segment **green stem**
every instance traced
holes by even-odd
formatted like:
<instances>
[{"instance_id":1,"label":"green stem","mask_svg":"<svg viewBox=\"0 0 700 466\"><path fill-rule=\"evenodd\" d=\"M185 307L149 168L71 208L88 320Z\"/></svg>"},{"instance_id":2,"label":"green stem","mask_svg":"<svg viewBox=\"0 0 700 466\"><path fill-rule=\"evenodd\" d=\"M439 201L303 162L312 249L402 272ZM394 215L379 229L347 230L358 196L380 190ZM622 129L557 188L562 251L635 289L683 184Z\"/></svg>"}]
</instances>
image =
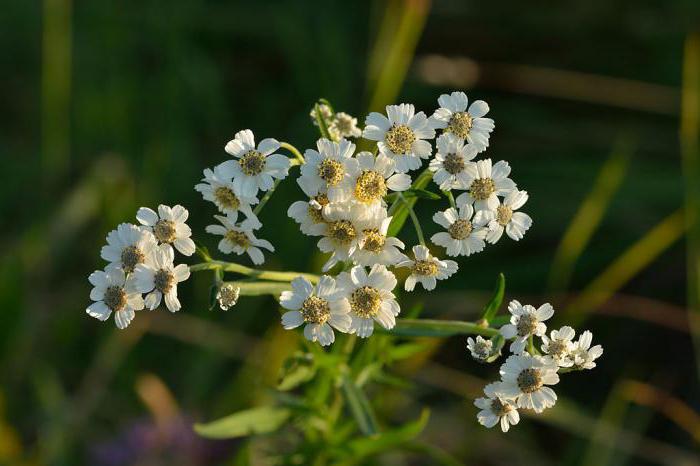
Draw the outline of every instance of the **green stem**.
<instances>
[{"instance_id":1,"label":"green stem","mask_svg":"<svg viewBox=\"0 0 700 466\"><path fill-rule=\"evenodd\" d=\"M249 282L243 281L228 281L221 284L228 284L239 288L240 296L259 296L268 295L279 296L284 291L291 290L291 285L285 282L263 281L253 281Z\"/></svg>"},{"instance_id":2,"label":"green stem","mask_svg":"<svg viewBox=\"0 0 700 466\"><path fill-rule=\"evenodd\" d=\"M425 246L425 242L422 229L419 220L416 215L413 208L403 196L399 193L399 198L404 202L408 210L408 212L414 226L420 244Z\"/></svg>"},{"instance_id":3,"label":"green stem","mask_svg":"<svg viewBox=\"0 0 700 466\"><path fill-rule=\"evenodd\" d=\"M274 183L272 188L266 192L264 196L261 200L259 204L257 205L253 211L253 213L257 216L272 196L275 191L279 185L282 181L282 179L277 179ZM290 162L290 166L300 165L299 160L293 158ZM303 157L301 160L303 161Z\"/></svg>"},{"instance_id":4,"label":"green stem","mask_svg":"<svg viewBox=\"0 0 700 466\"><path fill-rule=\"evenodd\" d=\"M326 122L321 114L319 103L315 103L315 117L319 130L321 137L331 140L333 139L330 136Z\"/></svg>"},{"instance_id":5,"label":"green stem","mask_svg":"<svg viewBox=\"0 0 700 466\"><path fill-rule=\"evenodd\" d=\"M289 143L285 142L280 142L280 147L281 147L287 150L293 154L299 162L300 164L304 164L305 160L303 156L299 150L296 147Z\"/></svg>"},{"instance_id":6,"label":"green stem","mask_svg":"<svg viewBox=\"0 0 700 466\"><path fill-rule=\"evenodd\" d=\"M378 330L385 334L400 336L446 337L463 334L480 335L490 337L500 334L497 329L483 326L476 323L469 322L427 319L399 319L393 329L389 330L385 330L379 327Z\"/></svg>"},{"instance_id":7,"label":"green stem","mask_svg":"<svg viewBox=\"0 0 700 466\"><path fill-rule=\"evenodd\" d=\"M454 197L451 191L442 191L444 195L448 198L450 205L452 208L457 209Z\"/></svg>"},{"instance_id":8,"label":"green stem","mask_svg":"<svg viewBox=\"0 0 700 466\"><path fill-rule=\"evenodd\" d=\"M212 261L195 264L189 267L191 272L196 272L206 270L220 270L226 272L236 273L263 280L283 282L290 282L294 279L301 276L313 283L317 283L320 277L318 275L295 272L287 272L260 270L233 263L213 260Z\"/></svg>"}]
</instances>

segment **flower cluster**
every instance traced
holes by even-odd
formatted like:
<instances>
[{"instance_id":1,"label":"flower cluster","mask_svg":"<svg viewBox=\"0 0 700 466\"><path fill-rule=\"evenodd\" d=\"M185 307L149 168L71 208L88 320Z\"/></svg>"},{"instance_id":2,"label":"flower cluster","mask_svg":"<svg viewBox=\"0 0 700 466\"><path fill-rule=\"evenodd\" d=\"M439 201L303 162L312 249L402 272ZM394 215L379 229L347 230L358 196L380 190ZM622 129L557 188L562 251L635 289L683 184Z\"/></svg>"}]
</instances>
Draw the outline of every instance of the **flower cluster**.
<instances>
[{"instance_id":1,"label":"flower cluster","mask_svg":"<svg viewBox=\"0 0 700 466\"><path fill-rule=\"evenodd\" d=\"M177 296L177 284L187 279L190 274L188 266L183 264L174 265L175 254L174 249L187 257L195 253L195 245L191 237L191 229L186 223L189 214L185 208L179 205L172 207L160 205L157 212L145 207L139 208L136 218L140 225L122 223L106 237L107 244L102 248L101 257L109 263L104 270L95 271L88 278L93 287L89 297L94 301L86 310L87 314L102 321L107 320L113 312L118 329L125 329L135 317L135 311L146 308L152 310L158 307L163 300L170 311L175 312L182 308Z\"/></svg>"},{"instance_id":2,"label":"flower cluster","mask_svg":"<svg viewBox=\"0 0 700 466\"><path fill-rule=\"evenodd\" d=\"M342 138L357 138L361 136L362 132L357 125L357 119L354 117L344 112L335 112L329 103L325 102L317 105L310 111L310 115L312 122L315 126L319 126L319 121L327 128L331 139L337 141Z\"/></svg>"},{"instance_id":3,"label":"flower cluster","mask_svg":"<svg viewBox=\"0 0 700 466\"><path fill-rule=\"evenodd\" d=\"M591 369L596 366L595 360L603 354L603 348L599 345L591 347L592 335L591 331L584 331L575 342L575 330L567 325L546 335L547 329L545 322L555 313L553 307L548 303L537 308L512 300L508 307L511 316L510 323L500 328L500 336L512 341L509 348L512 354L508 357L500 369L501 380L487 385L484 389L484 397L476 399L474 405L481 410L477 415L478 422L489 428L499 424L503 432L509 431L510 426L519 423L519 409L525 409L540 413L556 404L557 396L551 387L559 382L559 374L570 371ZM493 360L498 356L494 341L477 337L478 340L468 339L468 348L473 358L481 362ZM539 352L534 337L540 338L542 342Z\"/></svg>"}]
</instances>

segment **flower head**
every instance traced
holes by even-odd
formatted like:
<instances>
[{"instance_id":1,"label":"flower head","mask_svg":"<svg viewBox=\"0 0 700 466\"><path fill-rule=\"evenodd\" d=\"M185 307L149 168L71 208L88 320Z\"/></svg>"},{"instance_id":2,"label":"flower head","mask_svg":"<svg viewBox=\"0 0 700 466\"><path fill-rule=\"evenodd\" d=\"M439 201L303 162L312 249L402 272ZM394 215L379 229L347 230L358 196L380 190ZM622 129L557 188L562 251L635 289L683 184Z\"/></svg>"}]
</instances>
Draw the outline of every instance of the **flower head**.
<instances>
[{"instance_id":1,"label":"flower head","mask_svg":"<svg viewBox=\"0 0 700 466\"><path fill-rule=\"evenodd\" d=\"M355 333L362 338L369 337L373 332L375 321L386 329L392 329L396 323L395 318L400 312L400 307L392 290L396 287L397 281L393 273L389 272L384 265L377 264L373 266L368 274L363 266L355 266L348 272L341 273L338 277L338 284L343 290L350 304L352 321L349 332Z\"/></svg>"},{"instance_id":2,"label":"flower head","mask_svg":"<svg viewBox=\"0 0 700 466\"><path fill-rule=\"evenodd\" d=\"M292 218L298 223L303 234L310 236L320 236L324 234L326 221L323 212L324 207L330 203L326 194L319 194L307 201L295 201L289 208L287 212L288 216Z\"/></svg>"},{"instance_id":3,"label":"flower head","mask_svg":"<svg viewBox=\"0 0 700 466\"><path fill-rule=\"evenodd\" d=\"M525 355L511 355L501 367L500 372L503 381L497 388L497 394L507 399L514 399L519 408L531 409L538 413L554 405L557 399L556 393L548 385L554 385L559 382L558 367L553 361L542 357Z\"/></svg>"},{"instance_id":4,"label":"flower head","mask_svg":"<svg viewBox=\"0 0 700 466\"><path fill-rule=\"evenodd\" d=\"M565 326L557 330L553 330L550 334L550 338L546 334L541 336L543 343L541 350L560 367L571 367L574 363L571 351L574 345L572 341L575 335L575 330L571 327Z\"/></svg>"},{"instance_id":5,"label":"flower head","mask_svg":"<svg viewBox=\"0 0 700 466\"><path fill-rule=\"evenodd\" d=\"M240 287L230 283L225 283L219 287L217 292L216 299L219 304L219 307L224 311L226 311L237 304L240 294Z\"/></svg>"},{"instance_id":6,"label":"flower head","mask_svg":"<svg viewBox=\"0 0 700 466\"><path fill-rule=\"evenodd\" d=\"M386 106L387 117L374 111L366 118L363 136L367 139L376 141L380 152L396 162L396 172L403 173L420 168L422 164L421 159L429 158L432 152L432 145L426 140L435 138L435 131L428 123L427 116L422 112L416 113L413 104L402 104Z\"/></svg>"},{"instance_id":7,"label":"flower head","mask_svg":"<svg viewBox=\"0 0 700 466\"><path fill-rule=\"evenodd\" d=\"M510 350L514 353L518 354L524 351L529 337L534 335L542 337L546 331L546 326L543 322L552 317L554 310L550 303L545 303L537 309L530 305L522 305L517 300L513 300L508 304L508 309L511 314L510 324L503 325L500 330L501 335L506 339L515 338L510 346Z\"/></svg>"},{"instance_id":8,"label":"flower head","mask_svg":"<svg viewBox=\"0 0 700 466\"><path fill-rule=\"evenodd\" d=\"M380 209L376 214L370 218L361 219L356 222L360 235L358 246L352 254L351 259L359 265L370 266L377 264L390 265L395 265L407 257L400 251L405 247L404 243L395 237L387 236L388 229L393 217L388 217L385 209Z\"/></svg>"},{"instance_id":9,"label":"flower head","mask_svg":"<svg viewBox=\"0 0 700 466\"><path fill-rule=\"evenodd\" d=\"M328 126L328 130L331 136L336 140L343 138L357 138L361 136L362 132L357 125L357 118L354 117L344 112L337 112L332 118Z\"/></svg>"},{"instance_id":10,"label":"flower head","mask_svg":"<svg viewBox=\"0 0 700 466\"><path fill-rule=\"evenodd\" d=\"M481 410L477 415L478 422L485 427L490 428L500 423L501 430L506 433L512 425L517 425L520 419L516 406L513 401L502 397L498 393L501 383L496 382L487 385L484 389L485 396L475 400L474 405Z\"/></svg>"},{"instance_id":11,"label":"flower head","mask_svg":"<svg viewBox=\"0 0 700 466\"><path fill-rule=\"evenodd\" d=\"M326 221L324 225L323 237L318 241L317 245L321 252L328 253L332 253L328 260L324 265L322 269L324 272L330 270L337 262L348 260L358 247L359 242L361 238L361 230L359 224L361 213L361 207L353 203L339 203L335 204L331 204L322 210Z\"/></svg>"},{"instance_id":12,"label":"flower head","mask_svg":"<svg viewBox=\"0 0 700 466\"><path fill-rule=\"evenodd\" d=\"M171 207L159 204L158 213L147 207L141 207L138 211L136 217L139 222L151 231L158 242L162 244L172 244L182 255L191 256L195 251L195 246L194 241L190 238L192 233L190 227L185 223L189 214L187 210L179 204Z\"/></svg>"},{"instance_id":13,"label":"flower head","mask_svg":"<svg viewBox=\"0 0 700 466\"><path fill-rule=\"evenodd\" d=\"M571 352L571 356L574 362L574 367L578 369L593 369L596 365L595 360L602 356L603 352L603 347L600 345L596 345L591 348L593 334L589 331L584 331L573 345Z\"/></svg>"},{"instance_id":14,"label":"flower head","mask_svg":"<svg viewBox=\"0 0 700 466\"><path fill-rule=\"evenodd\" d=\"M136 310L144 309L144 302L141 294L133 290L131 286L132 278L128 279L123 269L116 266L109 266L103 271L95 271L87 278L93 286L89 297L94 301L86 310L87 314L99 320L106 321L114 311L116 326L120 329L126 328L134 318Z\"/></svg>"},{"instance_id":15,"label":"flower head","mask_svg":"<svg viewBox=\"0 0 700 466\"><path fill-rule=\"evenodd\" d=\"M474 359L481 362L486 362L492 354L494 352L493 341L489 339L485 339L482 335L477 335L475 340L473 337L468 337L467 342L467 348Z\"/></svg>"},{"instance_id":16,"label":"flower head","mask_svg":"<svg viewBox=\"0 0 700 466\"><path fill-rule=\"evenodd\" d=\"M406 291L413 291L415 287L416 283L421 283L424 289L429 291L435 288L438 280L446 279L457 271L458 267L457 263L451 260L440 260L430 254L428 248L422 245L417 245L413 247L414 260L406 259L396 265L399 267L407 267L411 269L411 273L404 283L404 287Z\"/></svg>"},{"instance_id":17,"label":"flower head","mask_svg":"<svg viewBox=\"0 0 700 466\"><path fill-rule=\"evenodd\" d=\"M323 275L315 287L305 277L297 277L291 282L292 290L282 292L280 299L281 307L290 310L282 315L282 324L285 329L289 330L305 324L304 335L309 341L317 341L324 347L334 342L335 337L333 328L343 332L348 332L351 323L350 310L350 305L342 290L336 287L336 282L332 277Z\"/></svg>"},{"instance_id":18,"label":"flower head","mask_svg":"<svg viewBox=\"0 0 700 466\"><path fill-rule=\"evenodd\" d=\"M450 133L439 136L436 142L437 148L437 152L434 158L430 161L429 168L433 175L433 181L438 184L441 190L446 190L459 189L466 190L470 185L473 180L474 168L474 162L470 162L478 154L478 147L472 144L465 144L463 140Z\"/></svg>"},{"instance_id":19,"label":"flower head","mask_svg":"<svg viewBox=\"0 0 700 466\"><path fill-rule=\"evenodd\" d=\"M345 187L349 191L344 194L344 198L353 200L363 205L367 215L372 215L377 209L385 206L383 198L391 191L405 191L411 186L411 177L404 173L395 173L395 162L383 154L376 156L368 152L361 152L356 157L357 163L349 169L349 184Z\"/></svg>"},{"instance_id":20,"label":"flower head","mask_svg":"<svg viewBox=\"0 0 700 466\"><path fill-rule=\"evenodd\" d=\"M467 169L473 178L467 192L460 195L456 200L459 204L466 202L473 204L476 211L485 210L495 211L499 205L498 196L503 196L516 187L515 183L508 177L511 170L509 164L504 161L500 161L493 165L490 159L478 160L475 164L469 165Z\"/></svg>"},{"instance_id":21,"label":"flower head","mask_svg":"<svg viewBox=\"0 0 700 466\"><path fill-rule=\"evenodd\" d=\"M240 255L247 253L254 264L259 265L263 263L265 259L261 248L274 252L274 247L269 241L257 238L254 233L254 230L260 228L260 223L248 218L239 224L236 223L238 214L234 213L226 216L227 217L216 215L214 216L222 225L210 225L206 227L206 231L211 234L219 235L223 236L218 245L219 250L225 254L233 253Z\"/></svg>"},{"instance_id":22,"label":"flower head","mask_svg":"<svg viewBox=\"0 0 700 466\"><path fill-rule=\"evenodd\" d=\"M152 232L145 228L141 228L129 223L122 223L114 230L109 233L107 237L107 245L103 246L101 252L101 257L111 264L120 268L126 273L131 273L138 264L146 262L152 252L157 246L156 240Z\"/></svg>"},{"instance_id":23,"label":"flower head","mask_svg":"<svg viewBox=\"0 0 700 466\"><path fill-rule=\"evenodd\" d=\"M483 117L489 112L489 105L480 99L468 106L468 99L465 93L456 91L449 94L443 94L438 99L439 107L430 118L430 125L436 129L441 129L473 144L483 151L488 147L490 134L495 127L493 119Z\"/></svg>"},{"instance_id":24,"label":"flower head","mask_svg":"<svg viewBox=\"0 0 700 466\"><path fill-rule=\"evenodd\" d=\"M304 154L305 162L301 167L301 175L296 181L308 197L314 197L320 194L325 194L331 203L347 200L349 195L349 171L358 163L353 157L356 145L345 139L336 142L323 138L317 141L317 150L307 149Z\"/></svg>"},{"instance_id":25,"label":"flower head","mask_svg":"<svg viewBox=\"0 0 700 466\"><path fill-rule=\"evenodd\" d=\"M201 193L204 199L214 203L221 212L225 214L241 211L249 218L255 218L251 206L258 203L258 199L254 196L247 197L234 192L234 187L232 179L225 176L221 164L212 170L208 169L204 169L204 177L201 182L195 186L195 190Z\"/></svg>"},{"instance_id":26,"label":"flower head","mask_svg":"<svg viewBox=\"0 0 700 466\"><path fill-rule=\"evenodd\" d=\"M496 209L489 211L484 210L476 213L480 220L482 216L490 219L488 222L488 233L486 237L487 242L494 244L500 239L504 231L512 240L519 241L532 224L532 220L530 216L521 212L515 212L528 200L528 195L526 191L521 191L514 189L506 194L505 198L497 205Z\"/></svg>"},{"instance_id":27,"label":"flower head","mask_svg":"<svg viewBox=\"0 0 700 466\"><path fill-rule=\"evenodd\" d=\"M256 197L258 190L267 191L273 187L273 179L283 179L287 176L291 161L284 155L273 153L280 148L280 143L276 140L271 138L263 139L256 148L253 132L249 130L244 130L237 133L234 139L228 142L225 147L226 152L238 160L229 160L219 165L221 173L225 178L233 179L234 192L238 195L244 197Z\"/></svg>"},{"instance_id":28,"label":"flower head","mask_svg":"<svg viewBox=\"0 0 700 466\"><path fill-rule=\"evenodd\" d=\"M169 244L162 244L152 252L152 260L145 264L138 264L134 271L133 289L141 293L148 293L145 299L145 306L151 310L159 306L163 297L168 309L172 312L180 311L181 305L177 296L177 284L189 278L190 272L188 266L184 264L174 265L174 250Z\"/></svg>"},{"instance_id":29,"label":"flower head","mask_svg":"<svg viewBox=\"0 0 700 466\"><path fill-rule=\"evenodd\" d=\"M459 211L452 207L443 212L434 213L433 220L448 231L434 234L430 240L435 244L446 248L447 255L452 256L468 256L475 253L481 252L485 246L484 240L488 232L486 225L489 221L488 217L482 216L478 219L472 218L474 211L471 204L465 203L457 204L459 207Z\"/></svg>"}]
</instances>

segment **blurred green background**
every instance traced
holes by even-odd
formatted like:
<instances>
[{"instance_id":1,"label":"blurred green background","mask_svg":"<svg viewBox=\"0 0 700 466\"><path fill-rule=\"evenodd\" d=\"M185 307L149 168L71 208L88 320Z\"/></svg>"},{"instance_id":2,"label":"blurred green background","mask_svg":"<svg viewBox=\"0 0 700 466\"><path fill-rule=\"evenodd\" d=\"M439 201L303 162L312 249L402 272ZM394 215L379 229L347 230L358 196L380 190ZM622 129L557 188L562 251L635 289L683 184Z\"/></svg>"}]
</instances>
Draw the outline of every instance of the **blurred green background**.
<instances>
[{"instance_id":1,"label":"blurred green background","mask_svg":"<svg viewBox=\"0 0 700 466\"><path fill-rule=\"evenodd\" d=\"M591 329L606 351L595 371L567 375L557 389L561 401L543 416L527 417L507 435L478 426L472 401L485 381L496 377L496 366L479 366L467 357L464 337L432 342L431 351L395 369L413 382L403 390L385 389L371 393L388 422L415 418L423 404L432 407L431 421L421 438L439 446L463 464L600 465L700 464L700 391L698 385L698 279L700 235L693 219L700 205L698 156L700 40L691 36L700 16L698 1L479 2L440 0L328 2L157 1L92 1L48 0L5 2L0 17L0 103L6 116L0 130L2 247L0 263L0 465L182 465L233 464L244 443L204 441L193 435L189 425L254 405L264 399L295 339L279 329L277 306L272 298L245 299L229 312L207 311L210 276L197 274L182 287L183 311L174 316L162 310L140 315L125 333L85 316L89 291L88 274L104 265L98 254L108 231L122 221L133 221L137 207L180 203L188 208L195 238L215 249L215 239L203 233L215 210L193 190L204 169L225 160L224 145L238 130L251 127L258 137L275 137L305 149L318 137L307 113L319 96L363 121L368 109L408 101L430 115L440 93L458 89L489 103L496 127L487 156L510 161L516 183L531 194L526 209L535 223L522 242L505 241L461 262L459 274L432 293L403 296L406 306L421 301L429 317L474 320L500 271L508 277L506 299L555 303L558 322ZM265 265L268 269L319 270L314 240L301 235L285 208L303 195L293 182L285 182L262 213L262 235L278 248ZM406 449L366 464L431 464L419 452ZM253 465L268 451L286 447L260 440L246 446ZM428 218L442 204L421 200L417 211L431 235L437 228ZM416 241L407 227L404 240Z\"/></svg>"}]
</instances>

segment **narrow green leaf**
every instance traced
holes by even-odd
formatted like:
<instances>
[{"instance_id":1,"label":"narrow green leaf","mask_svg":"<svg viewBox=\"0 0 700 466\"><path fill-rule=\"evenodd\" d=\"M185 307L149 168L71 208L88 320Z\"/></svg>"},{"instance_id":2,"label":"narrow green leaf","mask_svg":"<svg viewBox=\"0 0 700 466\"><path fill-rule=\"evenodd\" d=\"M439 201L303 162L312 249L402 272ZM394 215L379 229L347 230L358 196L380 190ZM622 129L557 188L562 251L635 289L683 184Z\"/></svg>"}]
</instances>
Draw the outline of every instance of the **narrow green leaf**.
<instances>
[{"instance_id":1,"label":"narrow green leaf","mask_svg":"<svg viewBox=\"0 0 700 466\"><path fill-rule=\"evenodd\" d=\"M312 379L316 373L317 369L312 358L309 354L298 353L286 360L283 364L278 383L277 389L283 391L291 390Z\"/></svg>"},{"instance_id":2,"label":"narrow green leaf","mask_svg":"<svg viewBox=\"0 0 700 466\"><path fill-rule=\"evenodd\" d=\"M209 309L210 311L214 309L216 307L217 303L217 298L219 287L213 284L210 288L209 297Z\"/></svg>"},{"instance_id":3,"label":"narrow green leaf","mask_svg":"<svg viewBox=\"0 0 700 466\"><path fill-rule=\"evenodd\" d=\"M423 199L434 200L438 200L442 198L441 195L425 189L414 188L410 188L402 193L406 198L413 197L417 197Z\"/></svg>"},{"instance_id":4,"label":"narrow green leaf","mask_svg":"<svg viewBox=\"0 0 700 466\"><path fill-rule=\"evenodd\" d=\"M198 423L194 425L194 430L200 435L204 437L218 439L224 439L240 437L251 435L264 434L276 431L289 419L291 412L289 409L267 406L241 411L212 422L204 424Z\"/></svg>"},{"instance_id":5,"label":"narrow green leaf","mask_svg":"<svg viewBox=\"0 0 700 466\"><path fill-rule=\"evenodd\" d=\"M361 431L365 435L375 435L378 431L378 427L376 418L373 409L363 391L345 374L342 378L342 388L349 405L350 410L354 417Z\"/></svg>"},{"instance_id":6,"label":"narrow green leaf","mask_svg":"<svg viewBox=\"0 0 700 466\"><path fill-rule=\"evenodd\" d=\"M390 210L390 214L393 217L390 225L388 229L387 236L396 236L400 232L409 216L409 208L414 206L418 198L414 196L404 201L401 199L397 199L391 207ZM410 189L424 189L432 178L432 174L427 168L416 179Z\"/></svg>"},{"instance_id":7,"label":"narrow green leaf","mask_svg":"<svg viewBox=\"0 0 700 466\"><path fill-rule=\"evenodd\" d=\"M503 273L499 273L495 289L493 295L491 299L484 308L483 316L482 317L486 322L490 322L497 313L502 303L504 298L505 288L505 277Z\"/></svg>"}]
</instances>

